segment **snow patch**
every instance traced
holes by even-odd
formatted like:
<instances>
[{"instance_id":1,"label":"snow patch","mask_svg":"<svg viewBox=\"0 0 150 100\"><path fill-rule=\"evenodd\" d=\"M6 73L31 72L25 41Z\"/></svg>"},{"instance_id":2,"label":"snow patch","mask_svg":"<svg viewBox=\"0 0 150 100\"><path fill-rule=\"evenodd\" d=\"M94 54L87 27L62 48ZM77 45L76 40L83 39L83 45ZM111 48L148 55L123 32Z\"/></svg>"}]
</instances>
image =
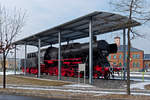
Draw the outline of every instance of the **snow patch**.
<instances>
[{"instance_id":1,"label":"snow patch","mask_svg":"<svg viewBox=\"0 0 150 100\"><path fill-rule=\"evenodd\" d=\"M131 86L131 89L135 88L140 89L144 89L144 86L150 84L150 82L139 82L141 83L131 84L130 88Z\"/></svg>"},{"instance_id":2,"label":"snow patch","mask_svg":"<svg viewBox=\"0 0 150 100\"><path fill-rule=\"evenodd\" d=\"M72 84L70 85L63 85L66 87L80 87L85 88L96 87L91 85L85 84Z\"/></svg>"},{"instance_id":3,"label":"snow patch","mask_svg":"<svg viewBox=\"0 0 150 100\"><path fill-rule=\"evenodd\" d=\"M14 71L10 71L6 72L6 75L11 75L15 74ZM16 74L21 74L23 72L16 72ZM3 75L3 72L0 72L0 75Z\"/></svg>"}]
</instances>

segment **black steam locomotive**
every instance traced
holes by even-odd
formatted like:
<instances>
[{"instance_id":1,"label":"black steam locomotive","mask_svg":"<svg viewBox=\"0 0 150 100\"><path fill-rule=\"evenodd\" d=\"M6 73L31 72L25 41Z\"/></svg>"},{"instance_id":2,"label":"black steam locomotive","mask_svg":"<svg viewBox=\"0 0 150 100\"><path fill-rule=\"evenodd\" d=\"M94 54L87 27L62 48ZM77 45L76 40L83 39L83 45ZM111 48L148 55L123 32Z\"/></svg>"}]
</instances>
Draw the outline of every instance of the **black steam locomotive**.
<instances>
[{"instance_id":1,"label":"black steam locomotive","mask_svg":"<svg viewBox=\"0 0 150 100\"><path fill-rule=\"evenodd\" d=\"M84 44L76 43L69 43L71 44L63 45L61 47L61 74L62 76L79 77L78 74L78 64L85 63L86 65L86 76L88 76L89 72L89 43L82 43ZM117 45L115 44L109 44L104 40L100 40L98 41L94 41L93 44L93 74L94 78L103 78L108 79L110 78L110 74L112 74L112 71L119 71L122 70L118 68L114 68L110 70L110 64L107 59L107 56L112 53L116 53L117 51ZM51 75L58 75L58 48L54 47L49 47L49 48L41 50L41 73L45 73ZM38 59L37 52L33 53L28 53L27 58L27 67L26 71L27 73L36 74L38 73L38 67L37 63ZM79 74L81 78L82 77L84 72L82 72ZM24 65L22 62L22 69L24 72ZM24 62L24 60L21 61Z\"/></svg>"}]
</instances>

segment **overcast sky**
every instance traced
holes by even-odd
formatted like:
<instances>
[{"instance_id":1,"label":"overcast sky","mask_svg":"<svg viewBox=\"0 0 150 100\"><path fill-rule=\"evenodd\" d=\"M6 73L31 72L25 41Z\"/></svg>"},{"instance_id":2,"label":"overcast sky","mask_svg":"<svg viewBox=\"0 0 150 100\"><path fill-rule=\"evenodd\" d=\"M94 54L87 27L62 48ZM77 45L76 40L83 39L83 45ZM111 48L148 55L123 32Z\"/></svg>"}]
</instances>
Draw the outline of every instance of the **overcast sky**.
<instances>
[{"instance_id":1,"label":"overcast sky","mask_svg":"<svg viewBox=\"0 0 150 100\"><path fill-rule=\"evenodd\" d=\"M36 33L41 31L58 25L84 15L90 13L94 11L101 11L112 12L111 8L109 4L109 0L0 0L1 5L3 5L9 8L15 8L13 7L20 8L27 12L27 18L26 24L23 29L21 34L19 35L17 39L21 39L28 36ZM145 53L149 53L150 55L150 42L149 44L150 38L150 33L149 35L150 30L149 25L144 25L146 26L139 27L138 29L140 33L145 34L145 37L147 38L143 39L139 38L132 40L132 46L138 48L142 50L144 50ZM113 42L111 34L110 36L105 35L107 36L100 36L100 39L106 39L110 42ZM120 34L120 32L116 32L116 33L113 37L116 35L116 36Z\"/></svg>"}]
</instances>

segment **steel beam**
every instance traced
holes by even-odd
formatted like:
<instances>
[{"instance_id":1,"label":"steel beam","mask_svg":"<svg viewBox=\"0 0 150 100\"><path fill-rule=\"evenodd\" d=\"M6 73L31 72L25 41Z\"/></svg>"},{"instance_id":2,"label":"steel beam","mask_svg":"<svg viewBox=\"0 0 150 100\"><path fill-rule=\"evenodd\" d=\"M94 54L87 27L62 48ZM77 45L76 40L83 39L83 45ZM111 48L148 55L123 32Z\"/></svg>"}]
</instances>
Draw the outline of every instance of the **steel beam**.
<instances>
[{"instance_id":1,"label":"steel beam","mask_svg":"<svg viewBox=\"0 0 150 100\"><path fill-rule=\"evenodd\" d=\"M89 22L89 83L92 84L93 84L93 39L92 26L92 17Z\"/></svg>"},{"instance_id":2,"label":"steel beam","mask_svg":"<svg viewBox=\"0 0 150 100\"><path fill-rule=\"evenodd\" d=\"M26 71L27 63L27 43L25 41L25 54L24 67L24 75L26 75Z\"/></svg>"},{"instance_id":3,"label":"steel beam","mask_svg":"<svg viewBox=\"0 0 150 100\"><path fill-rule=\"evenodd\" d=\"M59 31L58 34L58 40L59 44L58 55L58 80L61 80L61 31Z\"/></svg>"},{"instance_id":4,"label":"steel beam","mask_svg":"<svg viewBox=\"0 0 150 100\"><path fill-rule=\"evenodd\" d=\"M38 39L38 77L40 78L41 69L40 68L40 53L41 41L42 40Z\"/></svg>"},{"instance_id":5,"label":"steel beam","mask_svg":"<svg viewBox=\"0 0 150 100\"><path fill-rule=\"evenodd\" d=\"M126 78L126 31L127 30L123 29L123 69L124 67L123 76L124 81Z\"/></svg>"},{"instance_id":6,"label":"steel beam","mask_svg":"<svg viewBox=\"0 0 150 100\"><path fill-rule=\"evenodd\" d=\"M14 56L15 60L14 73L16 76L16 43L15 46L14 52L15 52Z\"/></svg>"}]
</instances>

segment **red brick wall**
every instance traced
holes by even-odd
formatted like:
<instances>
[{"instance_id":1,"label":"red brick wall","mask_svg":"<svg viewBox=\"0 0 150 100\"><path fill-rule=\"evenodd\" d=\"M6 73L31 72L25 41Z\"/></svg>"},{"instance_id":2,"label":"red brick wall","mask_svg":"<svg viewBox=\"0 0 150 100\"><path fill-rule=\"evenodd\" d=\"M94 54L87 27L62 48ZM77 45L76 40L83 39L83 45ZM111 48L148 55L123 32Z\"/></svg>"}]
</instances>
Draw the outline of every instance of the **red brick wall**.
<instances>
[{"instance_id":1,"label":"red brick wall","mask_svg":"<svg viewBox=\"0 0 150 100\"><path fill-rule=\"evenodd\" d=\"M138 70L136 71L141 70L142 70L144 66L143 60L144 52L142 51L138 51L140 52L131 52L130 67L131 70ZM117 52L119 53L111 54L108 56L108 60L109 60L111 65L114 66L123 67L123 52ZM126 57L127 59L127 54Z\"/></svg>"}]
</instances>

